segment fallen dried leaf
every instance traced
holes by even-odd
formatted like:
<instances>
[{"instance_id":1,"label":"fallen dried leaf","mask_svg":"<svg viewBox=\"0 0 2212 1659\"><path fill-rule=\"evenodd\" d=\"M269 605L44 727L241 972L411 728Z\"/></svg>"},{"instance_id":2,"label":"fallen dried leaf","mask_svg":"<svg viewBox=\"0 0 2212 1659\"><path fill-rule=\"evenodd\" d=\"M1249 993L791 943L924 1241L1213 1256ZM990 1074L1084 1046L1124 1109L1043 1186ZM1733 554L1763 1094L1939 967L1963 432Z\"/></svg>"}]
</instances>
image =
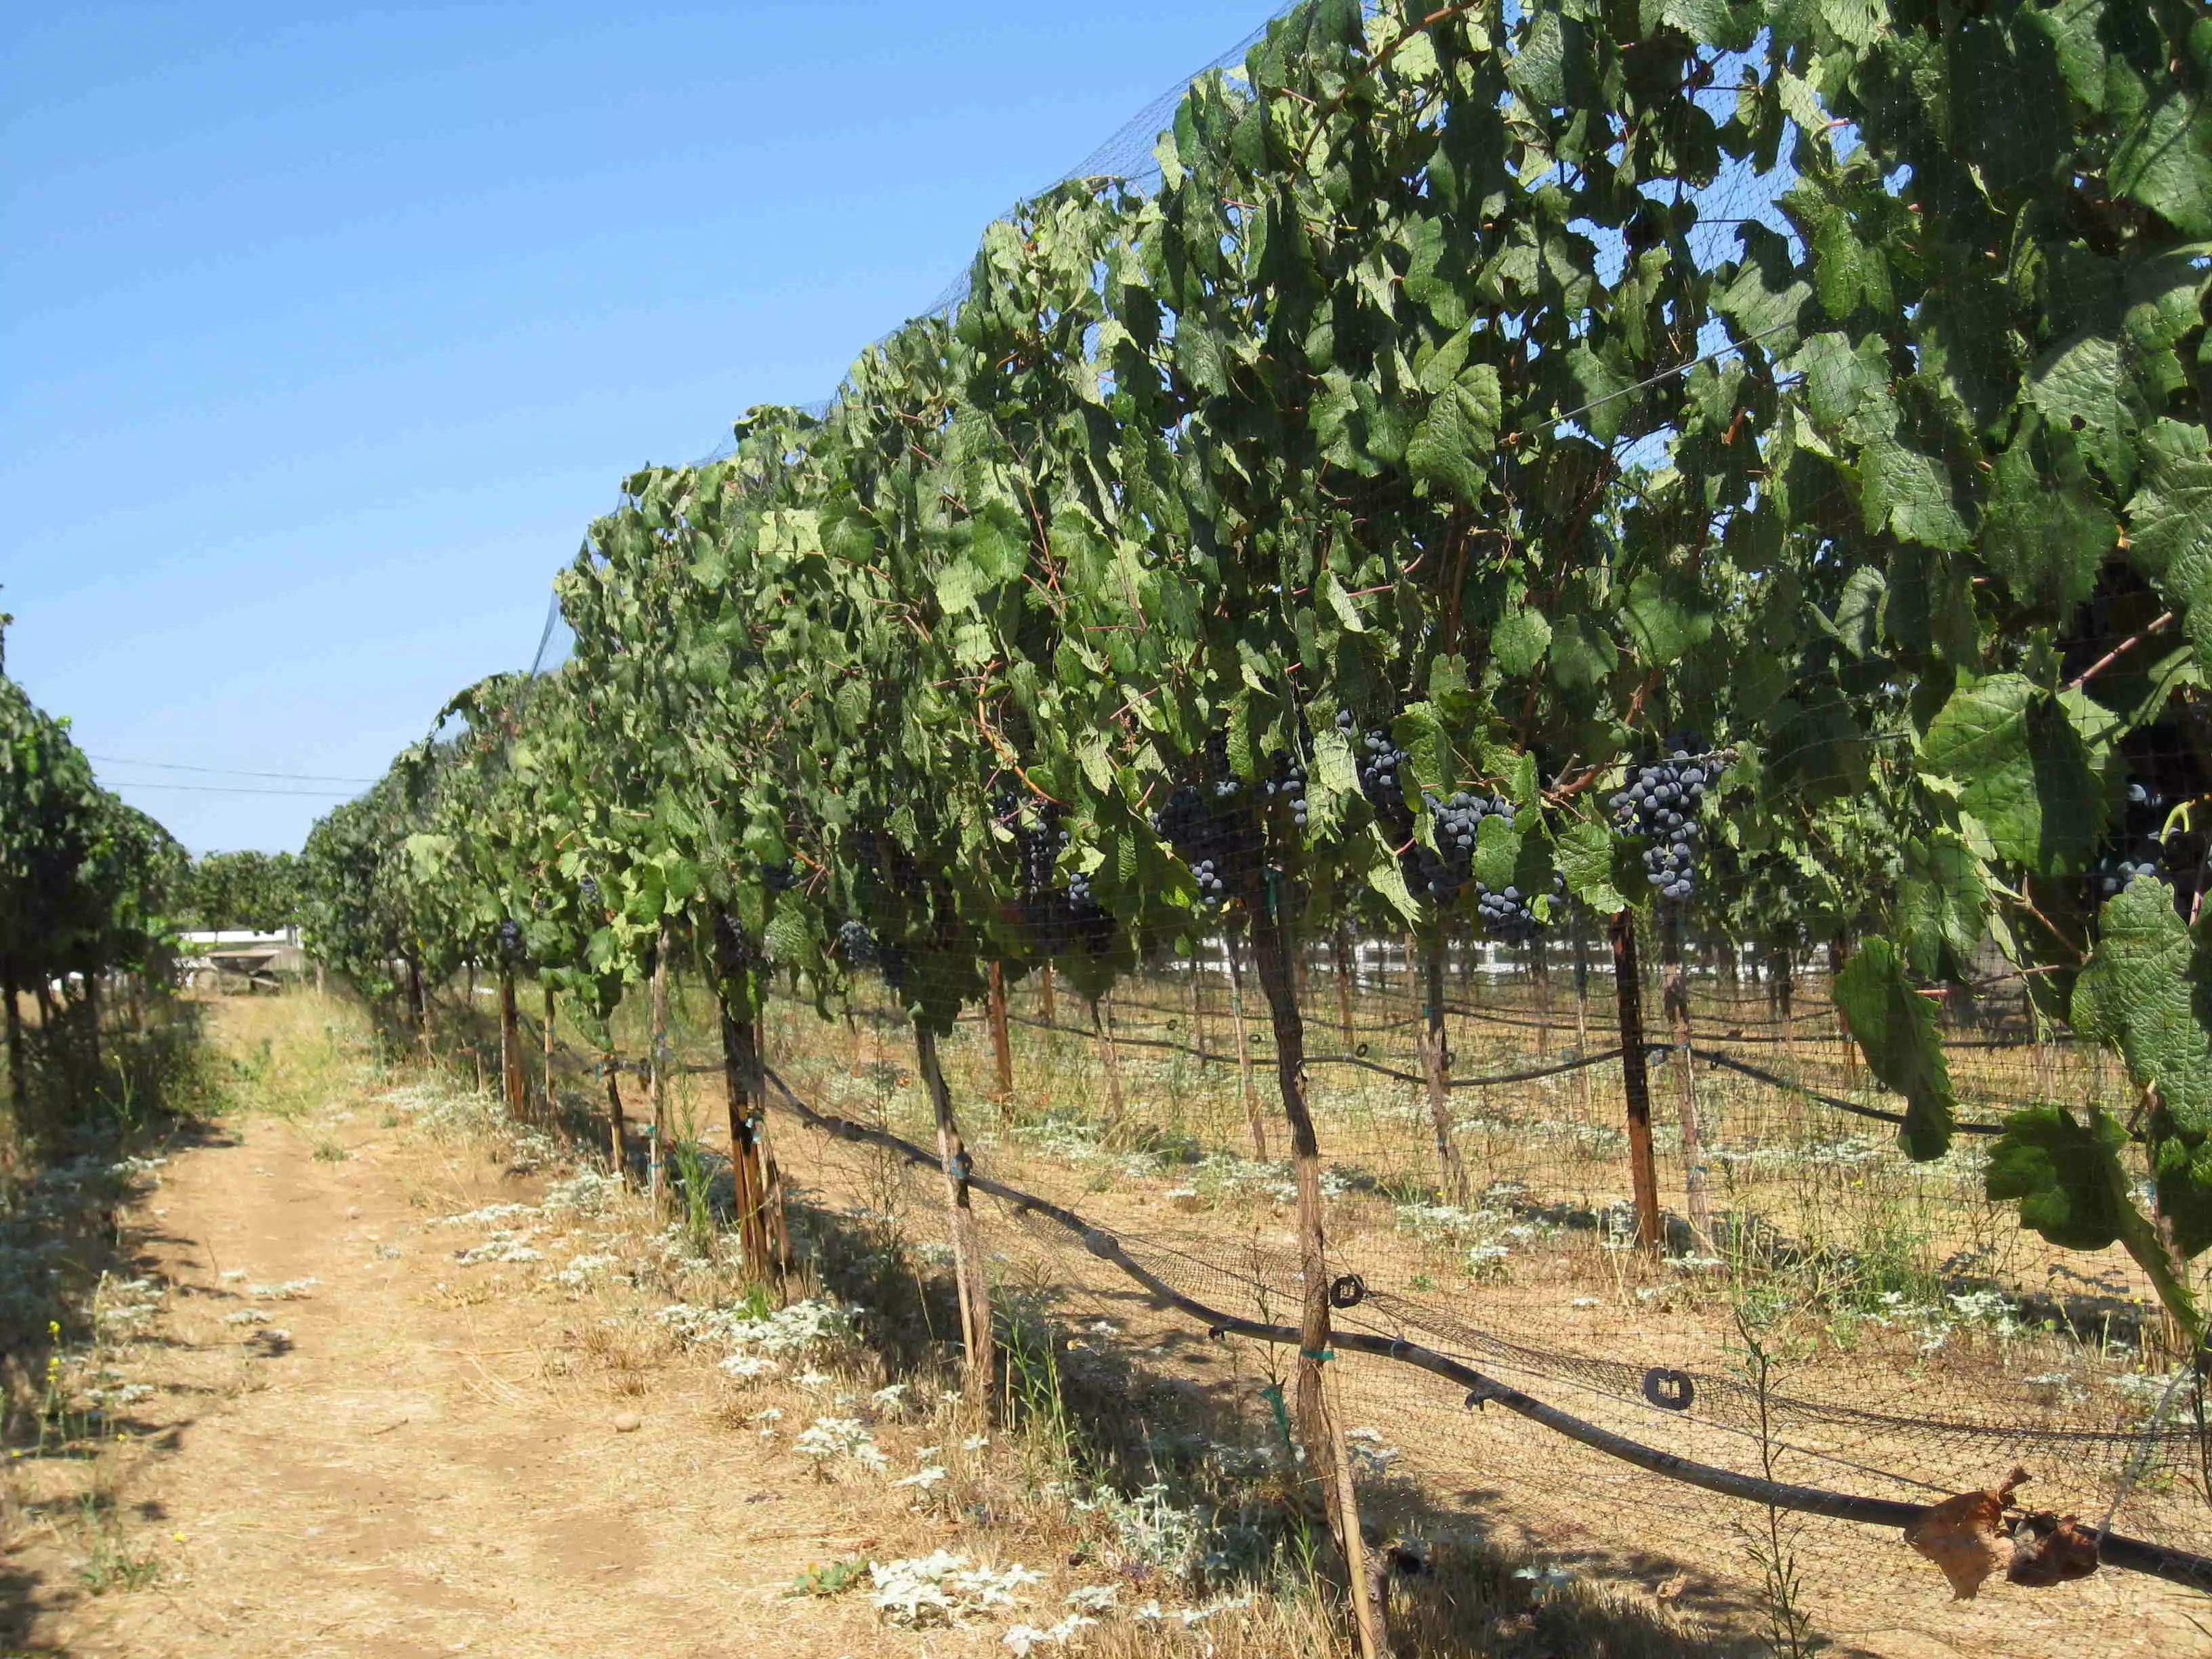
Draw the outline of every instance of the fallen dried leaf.
<instances>
[{"instance_id":1,"label":"fallen dried leaf","mask_svg":"<svg viewBox=\"0 0 2212 1659\"><path fill-rule=\"evenodd\" d=\"M2014 1488L2030 1478L2024 1468L2014 1468L1999 1486L1957 1494L1936 1504L1905 1529L1905 1541L1943 1571L1953 1588L1954 1599L1972 1599L1989 1575L2007 1566L2014 1554L2014 1542L2002 1529L2002 1512Z\"/></svg>"},{"instance_id":2,"label":"fallen dried leaf","mask_svg":"<svg viewBox=\"0 0 2212 1659\"><path fill-rule=\"evenodd\" d=\"M2057 1516L2047 1512L2027 1516L2015 1533L2013 1556L2006 1575L2010 1583L2031 1588L2045 1588L2091 1576L2100 1566L2100 1540L2096 1534L2081 1526L2077 1516Z\"/></svg>"}]
</instances>

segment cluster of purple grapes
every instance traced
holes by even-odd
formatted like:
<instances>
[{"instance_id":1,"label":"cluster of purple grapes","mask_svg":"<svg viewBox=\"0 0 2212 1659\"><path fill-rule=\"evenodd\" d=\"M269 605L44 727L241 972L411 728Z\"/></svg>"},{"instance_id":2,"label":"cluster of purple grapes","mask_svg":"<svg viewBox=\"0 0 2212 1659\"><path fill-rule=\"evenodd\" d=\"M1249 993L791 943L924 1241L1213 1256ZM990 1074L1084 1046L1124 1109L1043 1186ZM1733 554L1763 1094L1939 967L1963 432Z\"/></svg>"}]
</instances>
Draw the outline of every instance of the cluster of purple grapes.
<instances>
[{"instance_id":1,"label":"cluster of purple grapes","mask_svg":"<svg viewBox=\"0 0 2212 1659\"><path fill-rule=\"evenodd\" d=\"M873 966L878 959L878 945L873 933L861 921L848 919L840 925L836 951L849 969L862 969Z\"/></svg>"},{"instance_id":2,"label":"cluster of purple grapes","mask_svg":"<svg viewBox=\"0 0 2212 1659\"><path fill-rule=\"evenodd\" d=\"M1486 935L1504 943L1524 943L1540 932L1543 925L1535 915L1532 896L1511 884L1496 893L1478 883L1478 918ZM1563 876L1555 872L1551 882L1554 915L1565 899L1565 885Z\"/></svg>"},{"instance_id":3,"label":"cluster of purple grapes","mask_svg":"<svg viewBox=\"0 0 2212 1659\"><path fill-rule=\"evenodd\" d=\"M1358 777L1362 793L1379 818L1402 840L1411 830L1412 817L1401 782L1400 775L1409 757L1395 742L1387 730L1376 728L1360 732L1356 718L1350 710L1340 710L1334 719L1337 730L1354 748Z\"/></svg>"},{"instance_id":4,"label":"cluster of purple grapes","mask_svg":"<svg viewBox=\"0 0 2212 1659\"><path fill-rule=\"evenodd\" d=\"M1232 775L1216 778L1209 787L1185 784L1174 788L1153 815L1154 828L1192 872L1201 906L1217 909L1231 895L1230 879L1237 873L1249 831L1242 814L1219 805L1239 793Z\"/></svg>"},{"instance_id":5,"label":"cluster of purple grapes","mask_svg":"<svg viewBox=\"0 0 2212 1659\"><path fill-rule=\"evenodd\" d=\"M1471 878L1471 863L1480 823L1486 816L1499 815L1510 825L1514 816L1513 805L1503 798L1458 792L1445 799L1425 791L1422 798L1433 819L1436 851L1415 842L1401 854L1401 869L1413 894L1443 907L1453 904Z\"/></svg>"},{"instance_id":6,"label":"cluster of purple grapes","mask_svg":"<svg viewBox=\"0 0 2212 1659\"><path fill-rule=\"evenodd\" d=\"M520 923L511 917L500 921L496 931L499 957L506 963L514 963L521 962L525 955L525 943L523 928Z\"/></svg>"},{"instance_id":7,"label":"cluster of purple grapes","mask_svg":"<svg viewBox=\"0 0 2212 1659\"><path fill-rule=\"evenodd\" d=\"M1060 809L1050 801L1030 801L1011 787L1000 791L994 804L998 821L1014 833L1018 866L1018 914L1033 947L1042 955L1056 956L1078 943L1101 949L1111 935L1111 918L1096 901L1088 873L1070 871L1064 889L1060 886L1058 860L1073 837L1060 824Z\"/></svg>"},{"instance_id":8,"label":"cluster of purple grapes","mask_svg":"<svg viewBox=\"0 0 2212 1659\"><path fill-rule=\"evenodd\" d=\"M2185 916L2191 914L2204 859L2204 834L2167 824L2167 817L2174 803L2158 785L2136 781L2127 786L2118 842L2133 851L2107 850L2094 866L2091 877L2096 900L2100 902L2118 894L2139 875L2169 882L2173 889L2177 908Z\"/></svg>"},{"instance_id":9,"label":"cluster of purple grapes","mask_svg":"<svg viewBox=\"0 0 2212 1659\"><path fill-rule=\"evenodd\" d=\"M1692 897L1695 886L1696 848L1701 832L1698 817L1705 793L1723 769L1721 758L1705 752L1702 740L1686 733L1675 735L1663 753L1631 769L1626 787L1610 799L1618 834L1641 836L1646 843L1644 857L1649 883L1664 901L1679 904Z\"/></svg>"}]
</instances>

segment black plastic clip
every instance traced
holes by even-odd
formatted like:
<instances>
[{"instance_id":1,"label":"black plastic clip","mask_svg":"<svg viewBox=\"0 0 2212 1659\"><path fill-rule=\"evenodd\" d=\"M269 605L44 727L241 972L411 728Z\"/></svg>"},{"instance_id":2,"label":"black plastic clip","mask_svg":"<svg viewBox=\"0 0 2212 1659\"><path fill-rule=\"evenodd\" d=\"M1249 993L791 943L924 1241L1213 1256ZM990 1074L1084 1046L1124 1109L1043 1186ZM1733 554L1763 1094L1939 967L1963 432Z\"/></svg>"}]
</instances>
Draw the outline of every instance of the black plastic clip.
<instances>
[{"instance_id":1,"label":"black plastic clip","mask_svg":"<svg viewBox=\"0 0 2212 1659\"><path fill-rule=\"evenodd\" d=\"M1468 1393L1463 1402L1463 1408L1480 1409L1491 1400L1502 1398L1505 1391L1501 1385L1490 1382L1486 1382Z\"/></svg>"},{"instance_id":2,"label":"black plastic clip","mask_svg":"<svg viewBox=\"0 0 2212 1659\"><path fill-rule=\"evenodd\" d=\"M1695 1395L1693 1379L1687 1373L1680 1370L1654 1367L1645 1372L1642 1384L1643 1395L1653 1405L1669 1411L1684 1412L1691 1409Z\"/></svg>"},{"instance_id":3,"label":"black plastic clip","mask_svg":"<svg viewBox=\"0 0 2212 1659\"><path fill-rule=\"evenodd\" d=\"M1368 1293L1363 1280L1355 1273L1346 1273L1333 1280L1328 1289L1328 1298L1331 1304L1339 1310L1347 1310L1359 1304Z\"/></svg>"}]
</instances>

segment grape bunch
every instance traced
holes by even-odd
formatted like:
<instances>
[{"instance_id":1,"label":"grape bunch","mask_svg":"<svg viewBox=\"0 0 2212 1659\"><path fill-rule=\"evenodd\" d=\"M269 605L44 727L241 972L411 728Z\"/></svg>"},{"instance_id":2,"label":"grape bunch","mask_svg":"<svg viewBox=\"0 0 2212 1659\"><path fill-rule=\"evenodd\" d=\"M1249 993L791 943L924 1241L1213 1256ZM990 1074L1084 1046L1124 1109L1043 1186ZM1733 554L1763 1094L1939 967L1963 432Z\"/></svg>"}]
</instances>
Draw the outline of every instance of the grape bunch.
<instances>
[{"instance_id":1,"label":"grape bunch","mask_svg":"<svg viewBox=\"0 0 2212 1659\"><path fill-rule=\"evenodd\" d=\"M1294 827L1302 833L1307 826L1309 805L1306 795L1306 776L1304 764L1285 754L1278 756L1274 771L1260 787L1263 803L1279 801L1288 805Z\"/></svg>"},{"instance_id":2,"label":"grape bunch","mask_svg":"<svg viewBox=\"0 0 2212 1659\"><path fill-rule=\"evenodd\" d=\"M2169 828L2168 817L2174 802L2157 781L2148 783L2131 780L2125 793L2118 833L2092 868L2093 899L2100 903L2124 890L2139 875L2163 880L2172 887L2176 908L2185 918L2192 914L2204 857L2203 832L2188 830L2178 822Z\"/></svg>"},{"instance_id":3,"label":"grape bunch","mask_svg":"<svg viewBox=\"0 0 2212 1659\"><path fill-rule=\"evenodd\" d=\"M836 941L836 952L849 969L862 969L873 965L878 959L878 946L874 935L866 924L857 920L849 919L841 923Z\"/></svg>"},{"instance_id":4,"label":"grape bunch","mask_svg":"<svg viewBox=\"0 0 2212 1659\"><path fill-rule=\"evenodd\" d=\"M1414 896L1428 898L1440 907L1451 905L1471 879L1471 862L1481 819L1495 813L1511 824L1515 808L1504 798L1459 792L1445 799L1425 791L1423 799L1432 817L1436 850L1414 842L1401 854L1401 868Z\"/></svg>"},{"instance_id":5,"label":"grape bunch","mask_svg":"<svg viewBox=\"0 0 2212 1659\"><path fill-rule=\"evenodd\" d=\"M1510 884L1497 893L1478 883L1478 917L1486 935L1504 943L1523 943L1535 937L1543 928L1533 908L1533 896ZM1565 900L1565 878L1554 872L1551 884L1554 915Z\"/></svg>"},{"instance_id":6,"label":"grape bunch","mask_svg":"<svg viewBox=\"0 0 2212 1659\"><path fill-rule=\"evenodd\" d=\"M1689 734L1677 734L1662 754L1631 769L1627 787L1610 798L1618 835L1641 836L1646 843L1644 858L1648 880L1663 900L1675 904L1686 901L1694 891L1696 847L1701 833L1697 819L1705 793L1723 768L1719 757L1705 753L1702 741Z\"/></svg>"},{"instance_id":7,"label":"grape bunch","mask_svg":"<svg viewBox=\"0 0 2212 1659\"><path fill-rule=\"evenodd\" d=\"M1338 730L1354 748L1360 790L1379 818L1401 840L1411 832L1412 818L1400 781L1400 773L1408 758L1407 751L1397 746L1386 729L1372 729L1359 733L1356 719L1349 710L1339 710L1334 720Z\"/></svg>"},{"instance_id":8,"label":"grape bunch","mask_svg":"<svg viewBox=\"0 0 2212 1659\"><path fill-rule=\"evenodd\" d=\"M579 892L586 905L595 908L603 908L604 902L599 884L592 877L586 875L580 878L579 884Z\"/></svg>"},{"instance_id":9,"label":"grape bunch","mask_svg":"<svg viewBox=\"0 0 2212 1659\"><path fill-rule=\"evenodd\" d=\"M762 880L764 886L774 891L788 891L798 886L799 878L793 865L787 862L782 864L764 866L762 870Z\"/></svg>"},{"instance_id":10,"label":"grape bunch","mask_svg":"<svg viewBox=\"0 0 2212 1659\"><path fill-rule=\"evenodd\" d=\"M1231 896L1231 882L1243 866L1243 856L1258 851L1246 814L1216 805L1237 793L1233 786L1226 797L1222 792L1223 779L1218 778L1208 787L1184 783L1173 790L1153 816L1154 828L1192 872L1202 907L1218 908Z\"/></svg>"},{"instance_id":11,"label":"grape bunch","mask_svg":"<svg viewBox=\"0 0 2212 1659\"><path fill-rule=\"evenodd\" d=\"M509 963L519 963L524 956L524 935L520 923L511 918L501 920L497 927L498 951L501 959Z\"/></svg>"},{"instance_id":12,"label":"grape bunch","mask_svg":"<svg viewBox=\"0 0 2212 1659\"><path fill-rule=\"evenodd\" d=\"M2100 899L2112 897L2125 889L2138 876L2161 877L2163 862L2157 847L2154 846L2146 852L2140 852L2132 859L2107 857L2099 860L2095 873L2097 893Z\"/></svg>"}]
</instances>

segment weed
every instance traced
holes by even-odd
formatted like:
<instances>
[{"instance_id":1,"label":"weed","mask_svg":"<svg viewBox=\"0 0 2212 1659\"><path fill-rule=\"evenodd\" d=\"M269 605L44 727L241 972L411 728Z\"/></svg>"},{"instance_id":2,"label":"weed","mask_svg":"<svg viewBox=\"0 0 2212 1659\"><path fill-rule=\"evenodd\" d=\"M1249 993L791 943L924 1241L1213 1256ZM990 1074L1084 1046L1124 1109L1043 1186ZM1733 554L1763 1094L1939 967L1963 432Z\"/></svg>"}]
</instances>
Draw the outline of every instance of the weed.
<instances>
[{"instance_id":1,"label":"weed","mask_svg":"<svg viewBox=\"0 0 2212 1659\"><path fill-rule=\"evenodd\" d=\"M787 1594L793 1596L827 1597L836 1595L857 1586L869 1576L870 1565L865 1558L849 1557L827 1563L811 1564L796 1577Z\"/></svg>"},{"instance_id":2,"label":"weed","mask_svg":"<svg viewBox=\"0 0 2212 1659\"><path fill-rule=\"evenodd\" d=\"M333 1141L323 1140L315 1146L313 1155L315 1161L328 1163L344 1162L349 1156L349 1150Z\"/></svg>"}]
</instances>

